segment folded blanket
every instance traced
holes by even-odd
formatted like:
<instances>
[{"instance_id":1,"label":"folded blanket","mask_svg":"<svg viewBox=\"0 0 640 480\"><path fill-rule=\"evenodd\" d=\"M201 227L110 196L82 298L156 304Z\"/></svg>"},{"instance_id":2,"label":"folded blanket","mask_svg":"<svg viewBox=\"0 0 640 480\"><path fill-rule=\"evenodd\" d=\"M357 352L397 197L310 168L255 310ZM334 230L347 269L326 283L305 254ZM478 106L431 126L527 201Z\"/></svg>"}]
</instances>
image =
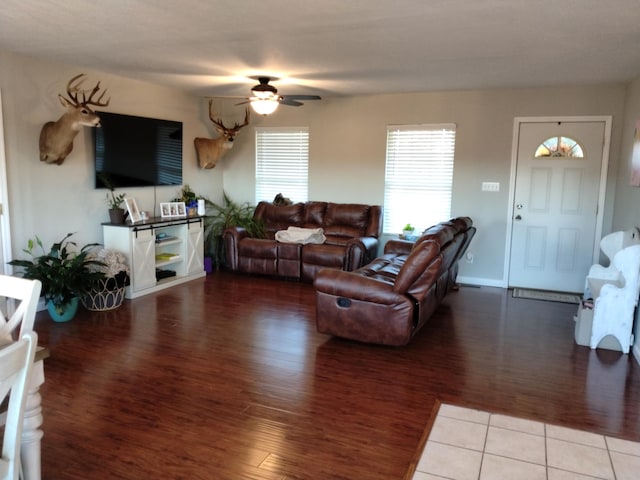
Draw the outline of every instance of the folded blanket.
<instances>
[{"instance_id":1,"label":"folded blanket","mask_svg":"<svg viewBox=\"0 0 640 480\"><path fill-rule=\"evenodd\" d=\"M304 228L291 226L286 230L276 231L275 238L278 242L287 243L292 243L309 244L307 243L321 244L325 242L326 238L322 228Z\"/></svg>"}]
</instances>

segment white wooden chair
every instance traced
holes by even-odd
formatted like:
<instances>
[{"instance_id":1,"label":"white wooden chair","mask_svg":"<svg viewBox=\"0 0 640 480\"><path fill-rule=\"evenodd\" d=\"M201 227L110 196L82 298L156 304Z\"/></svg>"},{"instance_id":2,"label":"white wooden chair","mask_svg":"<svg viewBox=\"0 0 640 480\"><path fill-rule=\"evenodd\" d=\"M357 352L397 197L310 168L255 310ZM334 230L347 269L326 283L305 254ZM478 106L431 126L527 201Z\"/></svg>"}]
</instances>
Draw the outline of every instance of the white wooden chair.
<instances>
[{"instance_id":1,"label":"white wooden chair","mask_svg":"<svg viewBox=\"0 0 640 480\"><path fill-rule=\"evenodd\" d=\"M18 480L21 470L20 449L29 377L34 361L35 351L37 343L37 335L33 332L27 332L20 340L6 345L0 348L0 400L4 401L7 397L9 398L3 437L2 450L2 456L0 460L0 480Z\"/></svg>"},{"instance_id":2,"label":"white wooden chair","mask_svg":"<svg viewBox=\"0 0 640 480\"><path fill-rule=\"evenodd\" d=\"M31 280L13 276L0 275L0 347L21 338L24 334L33 332L36 310L41 291L41 282L37 280ZM43 360L36 362L30 376L27 389L28 399L24 415L25 421L22 430L22 472L25 480L39 480L41 475L40 460L40 441L42 434L40 427L42 423L41 406L41 399L38 391L40 386L44 381L44 375ZM0 415L0 426L4 423L7 413L3 411Z\"/></svg>"},{"instance_id":3,"label":"white wooden chair","mask_svg":"<svg viewBox=\"0 0 640 480\"><path fill-rule=\"evenodd\" d=\"M629 246L640 244L640 230L636 227L627 230L614 232L607 235L601 239L600 246L601 251L606 255L609 260L609 266L605 267L599 264L593 265L590 269L586 278L584 296L585 300L591 298L595 300L600 294L601 288L606 284L612 284L621 287L624 281L619 270L612 265L615 255L623 249Z\"/></svg>"},{"instance_id":4,"label":"white wooden chair","mask_svg":"<svg viewBox=\"0 0 640 480\"><path fill-rule=\"evenodd\" d=\"M640 293L640 245L632 245L621 250L615 254L611 267L619 272L621 281L617 283L604 283L595 299L590 347L594 350L606 336L610 335L617 339L623 353L628 353L632 342L632 330L635 310Z\"/></svg>"},{"instance_id":5,"label":"white wooden chair","mask_svg":"<svg viewBox=\"0 0 640 480\"><path fill-rule=\"evenodd\" d=\"M41 289L41 282L38 280L31 280L12 276L0 275L0 298L3 303L0 314L0 344L7 343L22 337L22 335L33 330L34 320Z\"/></svg>"}]
</instances>

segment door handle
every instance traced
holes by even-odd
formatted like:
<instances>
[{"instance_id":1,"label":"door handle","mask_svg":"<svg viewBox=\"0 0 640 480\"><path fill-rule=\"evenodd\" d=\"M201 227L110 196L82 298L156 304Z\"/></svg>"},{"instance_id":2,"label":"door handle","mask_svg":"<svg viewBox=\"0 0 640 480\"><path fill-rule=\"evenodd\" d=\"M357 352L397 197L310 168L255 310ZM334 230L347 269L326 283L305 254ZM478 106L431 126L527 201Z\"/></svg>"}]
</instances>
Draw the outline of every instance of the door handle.
<instances>
[{"instance_id":1,"label":"door handle","mask_svg":"<svg viewBox=\"0 0 640 480\"><path fill-rule=\"evenodd\" d=\"M517 215L515 218L515 220L519 221L520 220L522 219L521 215Z\"/></svg>"}]
</instances>

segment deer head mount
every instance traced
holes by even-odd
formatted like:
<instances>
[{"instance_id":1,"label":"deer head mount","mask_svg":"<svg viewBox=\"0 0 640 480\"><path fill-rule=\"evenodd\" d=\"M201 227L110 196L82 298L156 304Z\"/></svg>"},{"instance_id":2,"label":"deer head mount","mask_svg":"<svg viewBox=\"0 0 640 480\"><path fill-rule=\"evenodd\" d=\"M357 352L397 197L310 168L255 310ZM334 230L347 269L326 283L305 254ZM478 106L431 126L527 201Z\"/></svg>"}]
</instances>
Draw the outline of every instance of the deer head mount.
<instances>
[{"instance_id":1,"label":"deer head mount","mask_svg":"<svg viewBox=\"0 0 640 480\"><path fill-rule=\"evenodd\" d=\"M234 145L234 140L240 129L249 124L249 108L247 107L245 111L245 118L242 124L235 123L232 128L225 127L221 119L216 119L212 107L212 99L209 102L209 118L215 126L220 135L217 139L201 138L194 138L194 144L198 158L200 168L211 169L215 167L217 163Z\"/></svg>"},{"instance_id":2,"label":"deer head mount","mask_svg":"<svg viewBox=\"0 0 640 480\"><path fill-rule=\"evenodd\" d=\"M106 89L97 99L93 98L100 89L100 81L95 85L87 98L86 93L81 87L86 78L86 74L79 74L70 79L66 87L67 97L58 94L61 104L68 109L56 122L46 122L41 131L39 140L40 160L50 164L62 164L73 148L73 141L82 126L100 127L100 120L98 116L88 105L104 107L109 105L110 98L102 102Z\"/></svg>"}]
</instances>

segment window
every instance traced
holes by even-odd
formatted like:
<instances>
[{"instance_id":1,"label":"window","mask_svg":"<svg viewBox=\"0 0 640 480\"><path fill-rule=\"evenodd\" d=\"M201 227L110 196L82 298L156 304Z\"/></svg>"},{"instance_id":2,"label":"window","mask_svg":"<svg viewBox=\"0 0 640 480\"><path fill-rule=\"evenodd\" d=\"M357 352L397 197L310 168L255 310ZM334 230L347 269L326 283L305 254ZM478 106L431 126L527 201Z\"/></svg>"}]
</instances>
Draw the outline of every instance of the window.
<instances>
[{"instance_id":1,"label":"window","mask_svg":"<svg viewBox=\"0 0 640 480\"><path fill-rule=\"evenodd\" d=\"M535 154L535 158L560 157L584 158L583 148L579 145L577 141L568 137L556 136L548 139L541 143L537 148Z\"/></svg>"},{"instance_id":2,"label":"window","mask_svg":"<svg viewBox=\"0 0 640 480\"><path fill-rule=\"evenodd\" d=\"M387 130L387 153L385 177L384 210L384 233L400 233L406 224L410 223L419 231L431 225L450 218L455 142L455 125L451 124L438 125L389 126Z\"/></svg>"},{"instance_id":3,"label":"window","mask_svg":"<svg viewBox=\"0 0 640 480\"><path fill-rule=\"evenodd\" d=\"M308 128L303 127L299 128L256 128L256 203L263 200L272 201L279 192L296 202L303 202L308 200L308 149L309 137Z\"/></svg>"}]
</instances>

